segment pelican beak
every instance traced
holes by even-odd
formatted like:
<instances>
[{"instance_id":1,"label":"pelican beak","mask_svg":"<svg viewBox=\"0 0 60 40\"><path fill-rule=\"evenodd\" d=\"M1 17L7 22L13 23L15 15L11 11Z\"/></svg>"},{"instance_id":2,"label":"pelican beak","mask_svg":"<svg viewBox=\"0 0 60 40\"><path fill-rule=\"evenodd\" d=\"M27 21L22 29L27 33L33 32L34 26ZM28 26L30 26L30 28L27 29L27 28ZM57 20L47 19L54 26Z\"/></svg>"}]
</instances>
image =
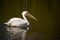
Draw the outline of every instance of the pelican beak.
<instances>
[{"instance_id":1,"label":"pelican beak","mask_svg":"<svg viewBox=\"0 0 60 40\"><path fill-rule=\"evenodd\" d=\"M35 20L36 21L38 20L33 16L30 14L28 13L25 15Z\"/></svg>"}]
</instances>

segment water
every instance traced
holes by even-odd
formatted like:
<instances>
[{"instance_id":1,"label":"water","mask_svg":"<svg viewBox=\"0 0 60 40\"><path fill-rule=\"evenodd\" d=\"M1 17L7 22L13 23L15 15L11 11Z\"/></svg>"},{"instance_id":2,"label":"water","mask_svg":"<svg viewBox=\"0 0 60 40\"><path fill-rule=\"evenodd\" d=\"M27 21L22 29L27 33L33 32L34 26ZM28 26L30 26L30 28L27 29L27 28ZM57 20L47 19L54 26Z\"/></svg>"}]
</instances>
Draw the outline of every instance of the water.
<instances>
[{"instance_id":1,"label":"water","mask_svg":"<svg viewBox=\"0 0 60 40\"><path fill-rule=\"evenodd\" d=\"M60 3L56 0L49 0L51 1L45 0L28 0L28 5L27 3L28 7L27 5L27 10L38 19L38 22L37 22L32 19L27 17L31 25L29 26L31 26L29 31L27 33L27 39L30 40L55 40L57 38L56 34L57 36L59 32L57 32L58 30L57 31L58 28L57 27L58 23L59 19L58 21L59 17L59 8L57 4ZM22 17L21 13L23 10L23 0L1 0L3 1L0 0L0 22L5 22L9 20L10 18L15 17Z\"/></svg>"}]
</instances>

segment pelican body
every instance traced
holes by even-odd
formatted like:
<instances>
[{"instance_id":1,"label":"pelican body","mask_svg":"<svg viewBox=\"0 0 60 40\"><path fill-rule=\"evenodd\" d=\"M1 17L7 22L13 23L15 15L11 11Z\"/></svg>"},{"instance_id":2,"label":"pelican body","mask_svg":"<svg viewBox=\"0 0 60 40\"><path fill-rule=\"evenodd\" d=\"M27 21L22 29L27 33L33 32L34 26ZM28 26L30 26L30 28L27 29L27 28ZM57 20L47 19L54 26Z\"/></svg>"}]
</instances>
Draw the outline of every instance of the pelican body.
<instances>
[{"instance_id":1,"label":"pelican body","mask_svg":"<svg viewBox=\"0 0 60 40\"><path fill-rule=\"evenodd\" d=\"M24 16L27 16L33 18L35 20L37 20L35 17L28 13L30 12L27 11L23 11L22 13L23 19L21 18L12 18L7 22L4 23L9 26L6 27L6 28L8 32L6 33L10 34L6 37L8 37L8 40L25 40L26 33L29 29L29 25L30 25L26 17Z\"/></svg>"}]
</instances>

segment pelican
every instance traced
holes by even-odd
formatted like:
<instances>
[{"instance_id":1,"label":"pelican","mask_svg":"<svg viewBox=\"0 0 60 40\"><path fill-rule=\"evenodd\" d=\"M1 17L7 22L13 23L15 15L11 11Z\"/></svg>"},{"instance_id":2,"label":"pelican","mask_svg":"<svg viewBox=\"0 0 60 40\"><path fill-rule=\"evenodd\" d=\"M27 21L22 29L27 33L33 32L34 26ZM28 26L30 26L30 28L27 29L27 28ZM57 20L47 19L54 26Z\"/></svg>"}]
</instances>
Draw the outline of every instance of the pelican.
<instances>
[{"instance_id":1,"label":"pelican","mask_svg":"<svg viewBox=\"0 0 60 40\"><path fill-rule=\"evenodd\" d=\"M17 17L12 18L9 20L7 20L9 21L4 23L9 26L6 27L6 28L8 32L9 36L8 35L9 40L25 40L26 36L26 32L29 30L29 26L30 24L26 17L27 16L35 20L36 21L38 20L33 16L31 14L30 15L28 11L23 11L22 14L23 18L15 18ZM23 39L20 39L21 38Z\"/></svg>"}]
</instances>

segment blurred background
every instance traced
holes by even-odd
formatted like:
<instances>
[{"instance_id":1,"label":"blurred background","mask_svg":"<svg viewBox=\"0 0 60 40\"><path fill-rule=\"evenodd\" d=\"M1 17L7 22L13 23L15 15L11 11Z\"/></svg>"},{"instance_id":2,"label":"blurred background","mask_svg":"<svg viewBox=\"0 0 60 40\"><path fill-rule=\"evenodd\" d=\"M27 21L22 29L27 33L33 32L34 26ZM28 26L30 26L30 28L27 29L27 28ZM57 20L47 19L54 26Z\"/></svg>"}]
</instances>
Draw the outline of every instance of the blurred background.
<instances>
[{"instance_id":1,"label":"blurred background","mask_svg":"<svg viewBox=\"0 0 60 40\"><path fill-rule=\"evenodd\" d=\"M59 40L60 38L59 39L60 35L60 28L59 30L60 26L59 23L60 25L59 19L60 21L59 17L60 19L59 13L60 13L59 9L60 11L60 4L59 0L27 0L27 10L34 16L38 19L38 22L37 22L32 19L27 17L31 25L29 26L31 26L30 29L27 33L27 38L25 39L30 40ZM3 23L9 20L10 18L15 17L22 17L22 15L21 14L24 9L23 10L24 0L0 0L0 22L4 22Z\"/></svg>"}]
</instances>

